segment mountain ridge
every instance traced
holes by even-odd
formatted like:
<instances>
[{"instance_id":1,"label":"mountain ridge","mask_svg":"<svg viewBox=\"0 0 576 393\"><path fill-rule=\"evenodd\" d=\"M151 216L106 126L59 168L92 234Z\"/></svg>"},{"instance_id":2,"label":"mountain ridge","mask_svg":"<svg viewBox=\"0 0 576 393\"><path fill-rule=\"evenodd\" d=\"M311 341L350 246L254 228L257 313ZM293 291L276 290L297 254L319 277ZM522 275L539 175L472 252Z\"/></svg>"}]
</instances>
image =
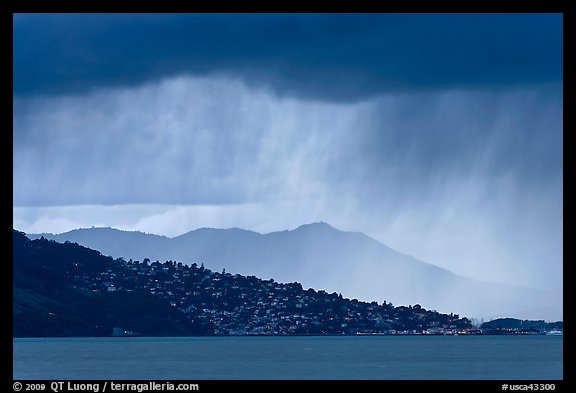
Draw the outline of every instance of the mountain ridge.
<instances>
[{"instance_id":1,"label":"mountain ridge","mask_svg":"<svg viewBox=\"0 0 576 393\"><path fill-rule=\"evenodd\" d=\"M163 236L112 229L102 232L89 228L82 231L71 231L58 235L43 234L46 238L58 241L74 241L108 255L139 260L146 258L154 260L177 260L187 264L202 263L214 271L225 270L229 272L274 279L283 282L300 282L306 286L340 292L349 297L367 300L387 298L397 304L411 304L418 303L434 309L452 311L485 318L509 317L536 318L547 317L540 314L520 314L520 310L543 310L552 313L552 305L546 303L546 293L534 289L481 281L454 273L448 270L397 251L361 232L349 232L341 231L323 222L302 225L292 230L278 231L263 234L239 228L220 229L214 228L199 228L171 238ZM41 236L31 234L30 238L37 238ZM549 319L559 319L549 315ZM97 236L103 233L107 236Z\"/></svg>"}]
</instances>

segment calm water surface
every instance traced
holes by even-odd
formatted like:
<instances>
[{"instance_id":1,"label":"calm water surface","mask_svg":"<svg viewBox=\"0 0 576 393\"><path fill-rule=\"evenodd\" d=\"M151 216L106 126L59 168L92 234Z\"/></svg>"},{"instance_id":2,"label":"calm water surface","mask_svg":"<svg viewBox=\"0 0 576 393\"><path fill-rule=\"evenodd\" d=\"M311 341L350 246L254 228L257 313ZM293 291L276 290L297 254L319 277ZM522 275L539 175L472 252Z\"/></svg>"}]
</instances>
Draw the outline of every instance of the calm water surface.
<instances>
[{"instance_id":1,"label":"calm water surface","mask_svg":"<svg viewBox=\"0 0 576 393\"><path fill-rule=\"evenodd\" d=\"M204 337L166 338L49 338L13 340L13 379L181 379L185 380L222 379L447 379L497 379L546 380L563 378L563 338L559 336L346 336L342 337Z\"/></svg>"}]
</instances>

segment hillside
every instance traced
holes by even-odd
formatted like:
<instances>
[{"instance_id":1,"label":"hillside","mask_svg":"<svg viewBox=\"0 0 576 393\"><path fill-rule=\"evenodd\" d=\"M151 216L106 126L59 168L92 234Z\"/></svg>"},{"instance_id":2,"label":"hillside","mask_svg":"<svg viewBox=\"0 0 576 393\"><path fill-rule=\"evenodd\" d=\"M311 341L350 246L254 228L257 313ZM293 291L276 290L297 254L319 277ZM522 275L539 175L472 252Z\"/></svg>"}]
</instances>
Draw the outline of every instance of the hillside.
<instances>
[{"instance_id":1,"label":"hillside","mask_svg":"<svg viewBox=\"0 0 576 393\"><path fill-rule=\"evenodd\" d=\"M141 334L147 335L186 335L199 333L188 321L184 324L184 319L168 318L173 309L167 303L145 292L121 292L113 293L89 290L73 284L72 270L96 277L113 262L112 258L103 256L97 251L74 244L61 244L46 240L31 241L21 233L14 230L13 240L13 337L62 336L109 336L115 326L137 325Z\"/></svg>"},{"instance_id":2,"label":"hillside","mask_svg":"<svg viewBox=\"0 0 576 393\"><path fill-rule=\"evenodd\" d=\"M550 322L546 322L543 320L521 320L513 318L500 318L494 320L482 323L480 327L484 330L488 331L492 334L516 334L522 332L563 332L563 321Z\"/></svg>"},{"instance_id":3,"label":"hillside","mask_svg":"<svg viewBox=\"0 0 576 393\"><path fill-rule=\"evenodd\" d=\"M21 232L13 231L14 294L13 315L13 337L72 336L109 336L116 326L139 335L155 336L162 335L294 334L419 333L439 334L470 329L470 321L455 314L443 314L423 308L419 305L394 307L391 303L366 302L345 298L340 294L310 289L304 290L299 283L280 283L251 276L215 272L195 264L189 266L174 262L127 261L104 256L97 251L72 243L63 244L45 239L30 240Z\"/></svg>"},{"instance_id":4,"label":"hillside","mask_svg":"<svg viewBox=\"0 0 576 393\"><path fill-rule=\"evenodd\" d=\"M419 303L426 307L445 312L453 311L487 319L502 317L512 317L557 319L563 304L551 304L549 293L540 290L479 281L459 275L396 251L362 233L340 231L325 223L302 225L294 230L262 234L240 229L219 229L201 228L174 238L103 228L80 229L58 235L43 235L58 241L72 241L99 250L104 254L136 260L177 260L187 264L203 262L207 268L218 272L225 268L228 272L274 279L284 282L299 281L303 286L339 292L346 296L368 301L387 299L395 304L409 305ZM33 239L41 235L30 235Z\"/></svg>"}]
</instances>

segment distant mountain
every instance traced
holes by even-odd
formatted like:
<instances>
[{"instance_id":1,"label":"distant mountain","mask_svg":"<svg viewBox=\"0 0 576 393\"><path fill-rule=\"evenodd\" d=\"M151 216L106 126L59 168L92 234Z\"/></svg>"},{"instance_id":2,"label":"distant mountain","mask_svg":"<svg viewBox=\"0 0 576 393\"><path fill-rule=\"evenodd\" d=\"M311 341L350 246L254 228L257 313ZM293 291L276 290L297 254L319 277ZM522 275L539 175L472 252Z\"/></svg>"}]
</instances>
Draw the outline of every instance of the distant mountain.
<instances>
[{"instance_id":1,"label":"distant mountain","mask_svg":"<svg viewBox=\"0 0 576 393\"><path fill-rule=\"evenodd\" d=\"M325 223L315 223L300 226L294 230L262 234L241 229L219 229L201 228L173 238L107 228L80 229L57 235L45 234L28 236L33 239L41 236L61 242L70 241L98 250L104 254L127 259L171 260L202 264L213 270L275 279L280 282L300 282L303 286L338 292L347 297L370 301L389 301L395 304L417 304L443 312L457 312L468 316L485 318L510 317L557 320L563 304L550 304L548 292L533 289L479 281L458 275L439 267L398 252L362 233L340 231Z\"/></svg>"}]
</instances>

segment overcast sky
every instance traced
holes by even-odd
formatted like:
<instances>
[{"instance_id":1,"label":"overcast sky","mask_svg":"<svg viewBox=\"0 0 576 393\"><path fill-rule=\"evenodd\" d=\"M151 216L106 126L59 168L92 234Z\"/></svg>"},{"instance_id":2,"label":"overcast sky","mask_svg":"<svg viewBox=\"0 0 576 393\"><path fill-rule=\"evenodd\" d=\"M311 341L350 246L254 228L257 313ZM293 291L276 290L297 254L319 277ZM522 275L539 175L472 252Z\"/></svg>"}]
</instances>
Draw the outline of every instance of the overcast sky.
<instances>
[{"instance_id":1,"label":"overcast sky","mask_svg":"<svg viewBox=\"0 0 576 393\"><path fill-rule=\"evenodd\" d=\"M14 191L14 227L29 233L66 231L77 227L106 226L174 236L201 227L239 227L263 232L295 228L302 224L324 220L339 229L364 232L395 249L459 273L485 280L551 288L561 287L563 258L562 14L448 14L309 15L67 14L18 14L14 16Z\"/></svg>"}]
</instances>

